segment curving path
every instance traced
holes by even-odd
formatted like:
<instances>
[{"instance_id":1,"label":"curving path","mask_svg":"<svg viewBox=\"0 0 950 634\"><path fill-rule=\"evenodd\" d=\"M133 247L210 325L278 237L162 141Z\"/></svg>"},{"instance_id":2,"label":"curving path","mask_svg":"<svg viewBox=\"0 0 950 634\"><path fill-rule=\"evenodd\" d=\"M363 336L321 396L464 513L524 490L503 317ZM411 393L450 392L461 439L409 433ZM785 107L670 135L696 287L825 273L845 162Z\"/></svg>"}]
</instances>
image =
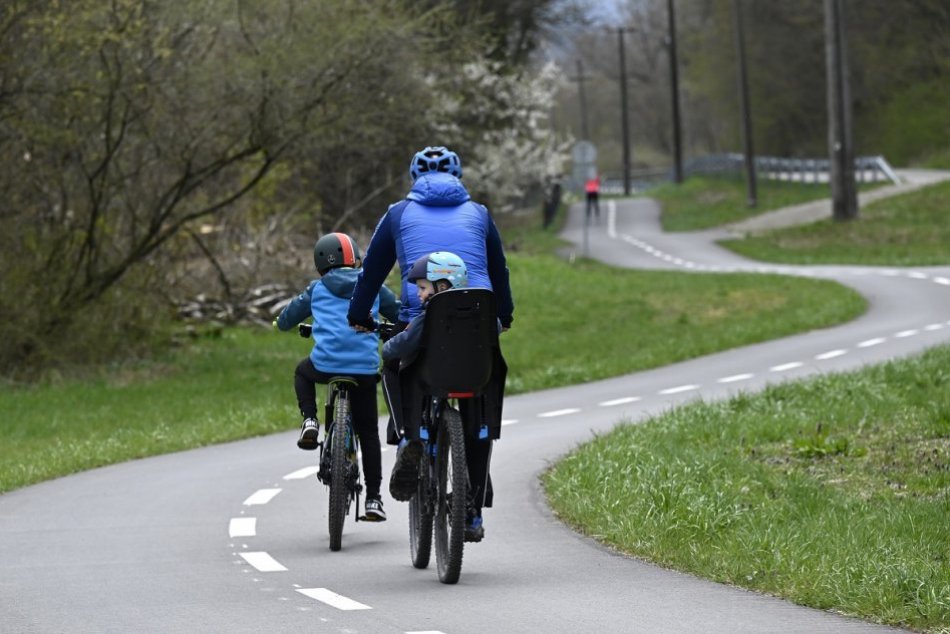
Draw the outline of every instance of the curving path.
<instances>
[{"instance_id":1,"label":"curving path","mask_svg":"<svg viewBox=\"0 0 950 634\"><path fill-rule=\"evenodd\" d=\"M296 431L126 463L41 484L0 496L0 622L1 632L344 632L348 633L693 632L884 632L885 628L688 576L619 555L565 528L550 515L538 490L537 475L556 458L595 432L609 429L622 419L637 421L696 397L717 398L777 381L883 361L950 341L950 267L906 270L863 267L813 267L765 266L745 261L713 245L718 232L666 235L658 229L656 204L646 199L606 202L601 223L590 228L588 239L594 252L613 265L698 271L755 270L833 278L856 288L870 299L870 311L853 323L716 354L667 367L595 383L512 397L506 401L506 426L492 463L498 501L486 514L486 541L467 547L460 584L441 586L433 569L418 571L409 565L406 505L388 500L389 523L346 525L342 552L332 553L327 549L325 489L313 478L314 456L295 449ZM564 235L581 245L583 233L576 210ZM386 474L392 466L393 451L383 453Z\"/></svg>"}]
</instances>

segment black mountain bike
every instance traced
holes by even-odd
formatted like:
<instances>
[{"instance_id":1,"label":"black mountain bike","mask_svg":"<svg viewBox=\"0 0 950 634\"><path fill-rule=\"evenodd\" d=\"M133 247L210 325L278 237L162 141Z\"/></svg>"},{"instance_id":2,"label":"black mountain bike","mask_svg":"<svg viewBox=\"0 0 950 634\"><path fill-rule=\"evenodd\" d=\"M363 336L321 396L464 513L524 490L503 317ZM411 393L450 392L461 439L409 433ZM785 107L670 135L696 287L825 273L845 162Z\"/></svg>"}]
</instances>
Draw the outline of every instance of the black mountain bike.
<instances>
[{"instance_id":1,"label":"black mountain bike","mask_svg":"<svg viewBox=\"0 0 950 634\"><path fill-rule=\"evenodd\" d=\"M329 523L330 551L339 551L342 546L342 534L345 519L353 503L355 520L359 522L359 499L362 488L358 457L359 445L357 436L352 425L349 390L357 386L357 382L350 377L336 376L329 381L327 390L326 413L326 436L321 446L318 479L329 487Z\"/></svg>"},{"instance_id":2,"label":"black mountain bike","mask_svg":"<svg viewBox=\"0 0 950 634\"><path fill-rule=\"evenodd\" d=\"M342 535L345 519L353 504L355 521L368 519L359 515L360 494L363 489L359 464L359 442L353 426L350 402L350 390L358 385L357 381L348 376L334 376L328 381L325 405L325 439L320 445L320 459L317 478L329 488L328 522L330 551L339 551L342 546ZM298 331L302 337L311 337L311 325L301 324Z\"/></svg>"},{"instance_id":3,"label":"black mountain bike","mask_svg":"<svg viewBox=\"0 0 950 634\"><path fill-rule=\"evenodd\" d=\"M409 501L409 525L411 560L415 568L426 568L429 563L434 533L439 580L447 584L455 584L459 579L464 551L464 535L470 487L465 447L466 437L478 433L480 396L492 377L493 365L498 348L498 334L493 293L485 289L454 289L434 295L427 307L422 344L418 358L400 373L402 381L416 381L421 389L423 401L420 434L425 446L416 493ZM466 408L473 420L463 422L458 405L467 398L473 407Z\"/></svg>"}]
</instances>

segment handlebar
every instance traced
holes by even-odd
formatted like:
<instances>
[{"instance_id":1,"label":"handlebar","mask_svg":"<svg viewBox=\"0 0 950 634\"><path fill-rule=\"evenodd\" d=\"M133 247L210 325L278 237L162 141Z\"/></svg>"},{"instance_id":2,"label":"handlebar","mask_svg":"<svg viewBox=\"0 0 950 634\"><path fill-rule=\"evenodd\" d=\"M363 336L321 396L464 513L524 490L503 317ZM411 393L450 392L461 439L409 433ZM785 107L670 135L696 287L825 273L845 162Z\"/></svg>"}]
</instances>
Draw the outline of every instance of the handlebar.
<instances>
[{"instance_id":1,"label":"handlebar","mask_svg":"<svg viewBox=\"0 0 950 634\"><path fill-rule=\"evenodd\" d=\"M396 324L385 322L376 322L375 324L374 331L378 332L380 337L384 341L386 341L394 336L398 333ZM303 338L310 338L312 335L312 324L300 323L297 328L299 336Z\"/></svg>"}]
</instances>

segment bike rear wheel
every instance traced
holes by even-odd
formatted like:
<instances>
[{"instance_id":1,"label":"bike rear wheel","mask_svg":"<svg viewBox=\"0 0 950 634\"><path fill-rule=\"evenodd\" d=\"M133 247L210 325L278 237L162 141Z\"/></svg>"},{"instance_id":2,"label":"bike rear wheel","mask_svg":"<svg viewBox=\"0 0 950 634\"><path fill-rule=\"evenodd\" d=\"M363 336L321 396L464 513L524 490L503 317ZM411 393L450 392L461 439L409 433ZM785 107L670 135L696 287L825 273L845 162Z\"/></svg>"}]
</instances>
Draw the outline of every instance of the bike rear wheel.
<instances>
[{"instance_id":1,"label":"bike rear wheel","mask_svg":"<svg viewBox=\"0 0 950 634\"><path fill-rule=\"evenodd\" d=\"M347 504L349 493L346 481L347 464L346 447L346 430L349 413L349 401L341 394L337 394L334 410L334 419L330 429L331 472L329 498L329 533L330 541L329 546L331 551L339 551L342 546L342 532L347 509Z\"/></svg>"},{"instance_id":2,"label":"bike rear wheel","mask_svg":"<svg viewBox=\"0 0 950 634\"><path fill-rule=\"evenodd\" d=\"M438 432L437 449L437 463L438 493L435 523L436 554L438 571L440 581L447 584L455 584L459 579L463 557L468 477L465 457L464 432L460 415L456 410L447 407L443 412Z\"/></svg>"},{"instance_id":3,"label":"bike rear wheel","mask_svg":"<svg viewBox=\"0 0 950 634\"><path fill-rule=\"evenodd\" d=\"M426 568L430 561L433 530L433 510L430 472L428 450L427 446L427 453L420 468L420 474L416 494L409 500L409 521L411 558L413 566L420 569Z\"/></svg>"}]
</instances>

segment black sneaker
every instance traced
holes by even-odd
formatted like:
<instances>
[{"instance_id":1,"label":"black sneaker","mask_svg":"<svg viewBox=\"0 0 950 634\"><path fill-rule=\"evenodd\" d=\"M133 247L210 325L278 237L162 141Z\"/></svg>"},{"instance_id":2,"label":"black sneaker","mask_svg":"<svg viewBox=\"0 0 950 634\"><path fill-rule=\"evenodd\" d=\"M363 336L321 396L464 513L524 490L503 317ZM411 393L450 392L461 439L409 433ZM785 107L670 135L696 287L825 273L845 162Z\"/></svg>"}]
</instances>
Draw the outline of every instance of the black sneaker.
<instances>
[{"instance_id":1,"label":"black sneaker","mask_svg":"<svg viewBox=\"0 0 950 634\"><path fill-rule=\"evenodd\" d=\"M319 424L317 420L313 418L305 418L302 423L300 435L297 442L297 446L301 449L306 450L314 450L318 448L319 444Z\"/></svg>"},{"instance_id":2,"label":"black sneaker","mask_svg":"<svg viewBox=\"0 0 950 634\"><path fill-rule=\"evenodd\" d=\"M419 468L424 449L423 441L415 440L398 449L394 467L391 476L389 487L390 493L395 500L402 501L409 501L416 492L419 475Z\"/></svg>"},{"instance_id":3,"label":"black sneaker","mask_svg":"<svg viewBox=\"0 0 950 634\"><path fill-rule=\"evenodd\" d=\"M370 521L381 522L387 519L381 500L378 498L373 498L367 497L365 504L365 520Z\"/></svg>"}]
</instances>

